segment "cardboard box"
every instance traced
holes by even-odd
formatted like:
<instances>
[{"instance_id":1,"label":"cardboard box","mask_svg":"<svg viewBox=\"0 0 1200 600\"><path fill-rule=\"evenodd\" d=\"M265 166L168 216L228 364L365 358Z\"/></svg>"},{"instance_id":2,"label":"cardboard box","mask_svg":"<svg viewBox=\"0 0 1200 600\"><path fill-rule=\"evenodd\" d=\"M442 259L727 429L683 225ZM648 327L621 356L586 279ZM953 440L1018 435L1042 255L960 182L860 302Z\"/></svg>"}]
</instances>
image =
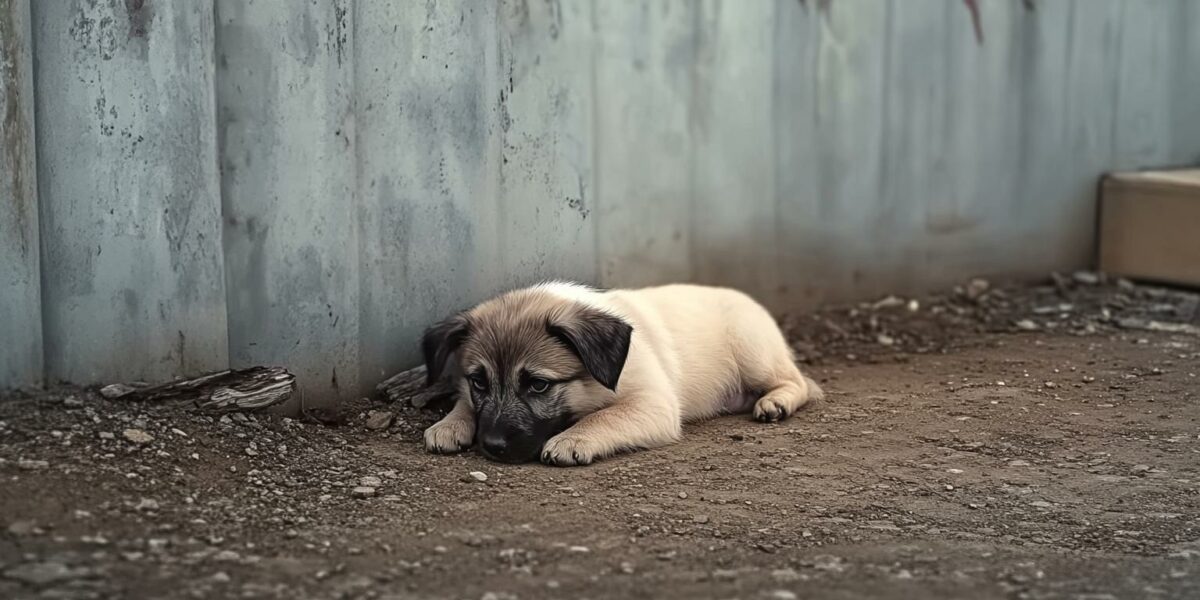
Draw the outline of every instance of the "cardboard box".
<instances>
[{"instance_id":1,"label":"cardboard box","mask_svg":"<svg viewBox=\"0 0 1200 600\"><path fill-rule=\"evenodd\" d=\"M1101 185L1099 240L1099 268L1105 272L1132 278L1200 287L1200 169L1181 170L1116 173L1105 177Z\"/></svg>"}]
</instances>

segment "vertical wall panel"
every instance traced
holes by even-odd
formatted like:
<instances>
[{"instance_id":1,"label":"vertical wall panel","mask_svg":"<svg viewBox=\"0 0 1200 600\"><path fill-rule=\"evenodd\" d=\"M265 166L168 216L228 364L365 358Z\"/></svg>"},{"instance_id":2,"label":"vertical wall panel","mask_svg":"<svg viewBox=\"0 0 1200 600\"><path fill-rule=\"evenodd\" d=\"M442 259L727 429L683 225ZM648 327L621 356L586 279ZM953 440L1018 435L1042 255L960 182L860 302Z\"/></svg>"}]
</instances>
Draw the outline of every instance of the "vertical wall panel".
<instances>
[{"instance_id":1,"label":"vertical wall panel","mask_svg":"<svg viewBox=\"0 0 1200 600\"><path fill-rule=\"evenodd\" d=\"M595 2L595 127L593 133L596 205L589 207L597 229L598 278L603 285L638 286L691 278L690 247L691 138L688 121L696 53L695 4L686 0L672 1L642 0L638 2Z\"/></svg>"},{"instance_id":2,"label":"vertical wall panel","mask_svg":"<svg viewBox=\"0 0 1200 600\"><path fill-rule=\"evenodd\" d=\"M240 0L216 0L217 100L224 223L224 253L227 284L230 358L233 365L284 364L299 377L304 401L321 404L358 393L358 259L353 100L353 26L349 0L296 5L281 3L247 3Z\"/></svg>"},{"instance_id":3,"label":"vertical wall panel","mask_svg":"<svg viewBox=\"0 0 1200 600\"><path fill-rule=\"evenodd\" d=\"M422 4L376 0L355 2L355 61L361 302L361 378L369 384L419 360L419 336L424 327L496 289L507 277L502 268L506 246L499 242L500 221L498 180L502 155L500 141L505 121L505 101L511 85L498 55L498 14L494 4L463 1Z\"/></svg>"},{"instance_id":4,"label":"vertical wall panel","mask_svg":"<svg viewBox=\"0 0 1200 600\"><path fill-rule=\"evenodd\" d=\"M592 3L588 0L537 2L507 0L499 4L499 34L500 85L500 111L499 220L506 288L550 278L568 278L586 282L595 281L595 219L591 217L596 200L596 184L593 178L593 116Z\"/></svg>"},{"instance_id":5,"label":"vertical wall panel","mask_svg":"<svg viewBox=\"0 0 1200 600\"><path fill-rule=\"evenodd\" d=\"M823 111L818 119L818 94L838 91L836 85L824 85L829 80L817 80L821 29L830 25L826 20L831 12L812 3L777 0L774 28L772 118L776 125L774 140L776 223L776 258L782 272L773 301L777 308L787 300L805 299L808 303L819 299L828 286L822 283L834 269L829 262L832 249L828 242L831 237L824 220L818 216L822 206L819 156L832 148L817 136L821 120L834 117ZM837 64L844 69L846 57L841 56Z\"/></svg>"},{"instance_id":6,"label":"vertical wall panel","mask_svg":"<svg viewBox=\"0 0 1200 600\"><path fill-rule=\"evenodd\" d=\"M774 3L763 1L735 3L707 1L696 4L698 47L693 74L693 92L689 117L691 149L694 154L692 180L692 218L693 234L691 259L695 277L700 281L763 291L770 290L777 280L775 225L776 220L774 144L775 124L772 120Z\"/></svg>"},{"instance_id":7,"label":"vertical wall panel","mask_svg":"<svg viewBox=\"0 0 1200 600\"><path fill-rule=\"evenodd\" d=\"M39 266L39 242L33 106L32 45L28 0L0 0L0 389L38 384L42 378L42 335Z\"/></svg>"},{"instance_id":8,"label":"vertical wall panel","mask_svg":"<svg viewBox=\"0 0 1200 600\"><path fill-rule=\"evenodd\" d=\"M1117 102L1116 161L1122 168L1147 168L1170 162L1173 130L1170 92L1172 88L1173 73L1172 40L1170 34L1174 29L1171 21L1182 17L1179 4L1168 1L1124 0L1120 23Z\"/></svg>"},{"instance_id":9,"label":"vertical wall panel","mask_svg":"<svg viewBox=\"0 0 1200 600\"><path fill-rule=\"evenodd\" d=\"M34 2L37 143L42 235L46 357L48 377L83 383L114 379L159 379L228 365L213 92L213 13L211 2L139 3L111 0L96 2Z\"/></svg>"}]
</instances>

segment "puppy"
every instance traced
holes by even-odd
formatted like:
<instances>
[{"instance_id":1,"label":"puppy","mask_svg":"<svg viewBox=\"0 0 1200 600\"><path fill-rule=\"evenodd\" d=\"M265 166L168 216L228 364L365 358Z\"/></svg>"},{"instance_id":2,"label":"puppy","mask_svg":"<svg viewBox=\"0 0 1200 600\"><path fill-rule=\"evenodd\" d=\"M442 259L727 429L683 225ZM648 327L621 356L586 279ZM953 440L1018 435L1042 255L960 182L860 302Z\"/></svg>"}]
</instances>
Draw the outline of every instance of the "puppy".
<instances>
[{"instance_id":1,"label":"puppy","mask_svg":"<svg viewBox=\"0 0 1200 600\"><path fill-rule=\"evenodd\" d=\"M442 378L453 356L458 399L447 417L424 431L427 450L437 453L457 452L477 443L484 456L502 462L525 462L540 457L544 463L562 466L584 465L621 451L662 446L680 440L683 423L724 414L750 412L760 421L779 421L823 394L817 384L799 371L783 335L771 315L747 295L730 289L687 285L602 291L572 283L552 282L512 291L437 323L424 333L422 344L430 384Z\"/></svg>"}]
</instances>

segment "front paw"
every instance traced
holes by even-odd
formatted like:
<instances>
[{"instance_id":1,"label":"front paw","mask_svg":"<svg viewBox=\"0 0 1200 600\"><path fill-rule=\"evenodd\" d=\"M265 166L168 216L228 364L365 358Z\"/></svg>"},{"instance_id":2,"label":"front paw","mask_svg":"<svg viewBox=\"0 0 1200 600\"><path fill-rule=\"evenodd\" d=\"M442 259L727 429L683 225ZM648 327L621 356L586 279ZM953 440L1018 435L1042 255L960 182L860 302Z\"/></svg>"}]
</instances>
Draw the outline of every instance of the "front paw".
<instances>
[{"instance_id":1,"label":"front paw","mask_svg":"<svg viewBox=\"0 0 1200 600\"><path fill-rule=\"evenodd\" d=\"M542 463L557 466L574 466L587 465L602 457L602 450L599 445L585 438L563 433L551 439L544 445L541 456Z\"/></svg>"},{"instance_id":2,"label":"front paw","mask_svg":"<svg viewBox=\"0 0 1200 600\"><path fill-rule=\"evenodd\" d=\"M456 453L468 448L473 444L474 428L474 423L469 420L446 418L426 429L424 433L424 440L427 451L438 454Z\"/></svg>"}]
</instances>

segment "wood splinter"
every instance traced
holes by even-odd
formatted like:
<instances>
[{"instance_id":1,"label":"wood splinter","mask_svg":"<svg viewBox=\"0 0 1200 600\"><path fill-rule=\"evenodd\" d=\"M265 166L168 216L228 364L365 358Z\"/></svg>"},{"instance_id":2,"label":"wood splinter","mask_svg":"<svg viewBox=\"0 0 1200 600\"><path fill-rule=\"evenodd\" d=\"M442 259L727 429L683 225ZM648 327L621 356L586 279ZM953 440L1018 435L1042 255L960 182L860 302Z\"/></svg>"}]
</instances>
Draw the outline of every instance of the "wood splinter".
<instances>
[{"instance_id":1,"label":"wood splinter","mask_svg":"<svg viewBox=\"0 0 1200 600\"><path fill-rule=\"evenodd\" d=\"M101 388L100 392L105 398L147 402L192 401L199 410L213 412L233 412L259 410L285 402L296 392L295 376L282 367L269 367L257 366L244 369L231 369L205 374L198 377L145 387L122 384L112 384Z\"/></svg>"},{"instance_id":2,"label":"wood splinter","mask_svg":"<svg viewBox=\"0 0 1200 600\"><path fill-rule=\"evenodd\" d=\"M427 372L423 365L399 373L383 381L376 386L376 392L391 402L408 402L415 408L435 407L450 399L456 392L451 377L447 376L431 385L426 384Z\"/></svg>"}]
</instances>

